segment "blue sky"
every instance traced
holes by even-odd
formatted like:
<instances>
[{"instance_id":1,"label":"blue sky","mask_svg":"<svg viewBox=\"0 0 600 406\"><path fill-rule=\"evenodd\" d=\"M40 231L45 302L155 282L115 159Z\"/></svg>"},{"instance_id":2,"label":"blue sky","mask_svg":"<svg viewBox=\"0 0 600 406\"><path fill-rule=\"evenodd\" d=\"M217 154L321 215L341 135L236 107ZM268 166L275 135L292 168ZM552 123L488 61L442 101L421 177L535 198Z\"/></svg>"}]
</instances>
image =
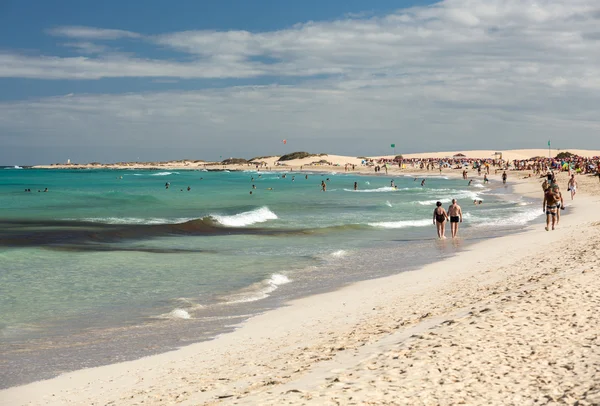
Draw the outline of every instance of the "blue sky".
<instances>
[{"instance_id":1,"label":"blue sky","mask_svg":"<svg viewBox=\"0 0 600 406\"><path fill-rule=\"evenodd\" d=\"M25 53L66 57L78 55L77 50L64 44L78 42L48 35L48 31L58 27L71 26L100 27L106 29L125 30L147 35L192 30L213 30L217 31L242 30L253 32L282 30L300 22L332 20L349 15L373 16L386 14L400 8L434 3L425 1L389 1L340 0L328 1L316 0L294 1L264 0L257 1L239 0L181 0L170 2L163 0L126 1L108 0L98 2L75 0L46 1L42 0L10 0L0 3L0 50L13 50ZM152 79L129 78L125 80L116 79L87 81L60 80L42 81L35 79L0 78L0 100L9 100L74 93L113 93L117 92L174 89L198 89L209 87L256 83L256 80L189 80L183 83L157 83ZM98 40L99 46L107 43L126 52L137 52L148 58L165 58L184 61L188 55L170 49L154 47L138 39ZM263 79L262 84L273 81Z\"/></svg>"},{"instance_id":2,"label":"blue sky","mask_svg":"<svg viewBox=\"0 0 600 406\"><path fill-rule=\"evenodd\" d=\"M0 2L0 165L60 162L68 157L75 161L146 160L266 155L280 152L278 142L287 137L289 150L365 155L388 153L385 146L395 142L400 152L474 148L497 149L543 147L549 138L566 147L600 148L599 124L596 112L600 102L600 6L586 0L449 0L438 2L410 1L191 1L8 1Z\"/></svg>"}]
</instances>

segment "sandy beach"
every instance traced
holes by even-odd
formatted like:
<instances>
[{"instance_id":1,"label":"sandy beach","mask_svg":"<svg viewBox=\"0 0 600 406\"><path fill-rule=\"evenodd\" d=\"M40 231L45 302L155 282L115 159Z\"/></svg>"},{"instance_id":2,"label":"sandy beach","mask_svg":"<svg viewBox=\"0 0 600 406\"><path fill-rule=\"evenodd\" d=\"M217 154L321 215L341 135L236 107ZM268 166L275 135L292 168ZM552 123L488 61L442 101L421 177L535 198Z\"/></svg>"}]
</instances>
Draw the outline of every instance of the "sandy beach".
<instances>
[{"instance_id":1,"label":"sandy beach","mask_svg":"<svg viewBox=\"0 0 600 406\"><path fill-rule=\"evenodd\" d=\"M251 318L232 333L166 353L133 361L77 371L48 380L0 391L1 405L95 405L304 404L327 405L400 404L421 405L478 404L485 405L570 404L589 405L600 404L600 337L598 333L600 297L600 182L594 176L578 176L579 192L572 202L566 191L566 173L557 175L567 207L556 230L548 233L540 223L528 227L520 233L481 241L451 258L393 276L356 283L336 291L297 300L288 305ZM542 178L526 178L528 172L509 172L509 179L518 193L538 199L542 211ZM329 170L361 162L360 158L327 155L326 159L334 166L314 165L304 169ZM548 150L505 151L503 157L509 160L548 155ZM453 156L453 152L406 154L406 158ZM293 161L281 171L308 165L322 157ZM496 151L459 151L470 157L488 158ZM172 169L194 169L192 163L157 167ZM600 151L569 151L585 156L599 156ZM460 170L444 169L444 174L460 177ZM444 240L438 244L460 244L460 240ZM372 172L373 168L357 167L357 171ZM392 168L392 173L412 170ZM499 180L500 175L492 172L491 179ZM246 169L242 164L227 169Z\"/></svg>"},{"instance_id":2,"label":"sandy beach","mask_svg":"<svg viewBox=\"0 0 600 406\"><path fill-rule=\"evenodd\" d=\"M343 170L345 165L356 165L352 171L360 173L373 172L373 168L361 164L365 158L374 160L391 159L399 155L406 159L438 159L451 158L458 154L463 154L465 158L480 159L492 159L502 157L505 161L520 160L525 160L535 157L548 157L549 153L553 158L561 151L554 149L521 149L504 151L484 150L430 152L388 155L382 156L355 157L331 154L318 154L305 158L280 162L281 166L276 164L280 156L271 156L257 158L246 164L223 164L219 162L215 162L196 160L186 160L159 162L84 163L55 164L51 165L37 165L33 168L42 168L95 169L154 169L177 170L245 170L254 168L256 163L263 163L265 169L280 171L286 171L303 169L320 171L327 170ZM568 151L576 155L587 157L600 156L600 150L569 149ZM390 166L390 172L414 172L415 168L408 167L404 169ZM497 155L498 151L502 155Z\"/></svg>"}]
</instances>

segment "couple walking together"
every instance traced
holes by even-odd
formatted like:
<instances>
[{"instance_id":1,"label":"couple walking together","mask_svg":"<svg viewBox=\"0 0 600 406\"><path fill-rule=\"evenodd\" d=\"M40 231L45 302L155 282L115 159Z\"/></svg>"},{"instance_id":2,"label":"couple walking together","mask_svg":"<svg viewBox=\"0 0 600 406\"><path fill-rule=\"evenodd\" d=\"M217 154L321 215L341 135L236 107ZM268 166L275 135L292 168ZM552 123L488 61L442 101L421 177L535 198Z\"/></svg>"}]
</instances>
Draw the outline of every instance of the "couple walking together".
<instances>
[{"instance_id":1,"label":"couple walking together","mask_svg":"<svg viewBox=\"0 0 600 406\"><path fill-rule=\"evenodd\" d=\"M452 204L448 207L448 212L442 207L442 203L438 201L433 213L433 224L436 225L438 238L445 239L445 230L446 222L449 218L451 225L451 230L452 238L456 237L458 229L458 223L463 221L463 216L461 207L457 204L456 199L452 199Z\"/></svg>"}]
</instances>

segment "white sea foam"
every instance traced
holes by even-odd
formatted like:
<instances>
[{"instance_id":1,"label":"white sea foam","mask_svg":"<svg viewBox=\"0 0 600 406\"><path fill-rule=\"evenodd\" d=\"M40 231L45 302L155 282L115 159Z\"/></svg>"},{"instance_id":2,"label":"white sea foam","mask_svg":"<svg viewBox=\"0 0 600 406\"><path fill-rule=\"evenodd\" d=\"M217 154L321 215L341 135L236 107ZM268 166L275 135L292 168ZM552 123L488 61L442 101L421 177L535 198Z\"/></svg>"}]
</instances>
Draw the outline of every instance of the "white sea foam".
<instances>
[{"instance_id":1,"label":"white sea foam","mask_svg":"<svg viewBox=\"0 0 600 406\"><path fill-rule=\"evenodd\" d=\"M370 182L368 181L363 182L367 185L370 185Z\"/></svg>"},{"instance_id":2,"label":"white sea foam","mask_svg":"<svg viewBox=\"0 0 600 406\"><path fill-rule=\"evenodd\" d=\"M17 165L16 165L12 168L17 169L23 169L23 168Z\"/></svg>"},{"instance_id":3,"label":"white sea foam","mask_svg":"<svg viewBox=\"0 0 600 406\"><path fill-rule=\"evenodd\" d=\"M473 184L472 186L478 188L482 188L486 187L482 184L478 183L477 184Z\"/></svg>"},{"instance_id":4,"label":"white sea foam","mask_svg":"<svg viewBox=\"0 0 600 406\"><path fill-rule=\"evenodd\" d=\"M391 207L392 207L392 205L390 201L386 201L385 204L386 206Z\"/></svg>"},{"instance_id":5,"label":"white sea foam","mask_svg":"<svg viewBox=\"0 0 600 406\"><path fill-rule=\"evenodd\" d=\"M382 188L373 189L355 190L357 191L350 189L343 189L346 191L364 193L373 193L392 192L396 192L399 190L398 189L391 187L380 187Z\"/></svg>"},{"instance_id":6,"label":"white sea foam","mask_svg":"<svg viewBox=\"0 0 600 406\"><path fill-rule=\"evenodd\" d=\"M211 217L222 225L230 227L243 227L258 223L262 223L271 220L277 219L279 217L267 207L262 207L257 209L250 211L228 216L216 215L211 215Z\"/></svg>"},{"instance_id":7,"label":"white sea foam","mask_svg":"<svg viewBox=\"0 0 600 406\"><path fill-rule=\"evenodd\" d=\"M432 224L432 219L423 219L421 220L408 220L388 222L383 222L369 223L369 226L381 228L397 229L401 228L416 227L423 227L428 226Z\"/></svg>"},{"instance_id":8,"label":"white sea foam","mask_svg":"<svg viewBox=\"0 0 600 406\"><path fill-rule=\"evenodd\" d=\"M455 191L458 192L450 197L447 197L429 200L419 201L415 202L420 205L435 205L438 200L443 204L452 202L452 197L460 201L462 199L466 199L472 202L474 200L484 200L477 192L465 191Z\"/></svg>"},{"instance_id":9,"label":"white sea foam","mask_svg":"<svg viewBox=\"0 0 600 406\"><path fill-rule=\"evenodd\" d=\"M252 302L264 299L266 298L280 286L292 282L287 276L280 274L273 274L270 278L264 281L254 284L240 292L230 296L227 299L226 304L234 304Z\"/></svg>"},{"instance_id":10,"label":"white sea foam","mask_svg":"<svg viewBox=\"0 0 600 406\"><path fill-rule=\"evenodd\" d=\"M494 218L486 217L477 217L475 215L471 221L474 226L482 227L495 226L522 226L527 224L538 218L544 214L540 209L530 209L519 212L512 211L501 217Z\"/></svg>"},{"instance_id":11,"label":"white sea foam","mask_svg":"<svg viewBox=\"0 0 600 406\"><path fill-rule=\"evenodd\" d=\"M152 174L149 176L166 176L174 174L180 174L177 172L159 172L157 173Z\"/></svg>"},{"instance_id":12,"label":"white sea foam","mask_svg":"<svg viewBox=\"0 0 600 406\"><path fill-rule=\"evenodd\" d=\"M191 317L189 313L186 310L178 308L179 309L175 309L169 313L172 318L179 319L190 319Z\"/></svg>"},{"instance_id":13,"label":"white sea foam","mask_svg":"<svg viewBox=\"0 0 600 406\"><path fill-rule=\"evenodd\" d=\"M343 250L338 250L330 254L333 257L340 258L345 256L349 253L347 251Z\"/></svg>"},{"instance_id":14,"label":"white sea foam","mask_svg":"<svg viewBox=\"0 0 600 406\"><path fill-rule=\"evenodd\" d=\"M415 203L422 205L427 205L427 206L431 205L435 205L438 201L444 204L445 203L450 203L451 201L451 199L447 198L440 198L442 199L426 200L422 201L418 201Z\"/></svg>"}]
</instances>

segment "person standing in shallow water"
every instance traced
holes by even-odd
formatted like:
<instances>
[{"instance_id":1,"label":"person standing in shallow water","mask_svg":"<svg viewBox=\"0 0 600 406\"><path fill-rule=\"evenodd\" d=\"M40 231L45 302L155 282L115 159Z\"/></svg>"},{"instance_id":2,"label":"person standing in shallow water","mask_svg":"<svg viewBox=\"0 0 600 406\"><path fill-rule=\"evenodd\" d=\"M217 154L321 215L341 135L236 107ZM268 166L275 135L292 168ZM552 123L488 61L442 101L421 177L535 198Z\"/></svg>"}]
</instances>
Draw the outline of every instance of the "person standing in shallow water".
<instances>
[{"instance_id":1,"label":"person standing in shallow water","mask_svg":"<svg viewBox=\"0 0 600 406\"><path fill-rule=\"evenodd\" d=\"M456 199L452 199L452 203L449 207L448 211L448 215L450 219L452 239L456 237L458 229L458 224L463 221L462 210L460 206L457 203Z\"/></svg>"},{"instance_id":2,"label":"person standing in shallow water","mask_svg":"<svg viewBox=\"0 0 600 406\"><path fill-rule=\"evenodd\" d=\"M448 216L440 201L438 201L434 210L433 215L433 224L436 225L438 237L440 239L445 239L445 227Z\"/></svg>"}]
</instances>

